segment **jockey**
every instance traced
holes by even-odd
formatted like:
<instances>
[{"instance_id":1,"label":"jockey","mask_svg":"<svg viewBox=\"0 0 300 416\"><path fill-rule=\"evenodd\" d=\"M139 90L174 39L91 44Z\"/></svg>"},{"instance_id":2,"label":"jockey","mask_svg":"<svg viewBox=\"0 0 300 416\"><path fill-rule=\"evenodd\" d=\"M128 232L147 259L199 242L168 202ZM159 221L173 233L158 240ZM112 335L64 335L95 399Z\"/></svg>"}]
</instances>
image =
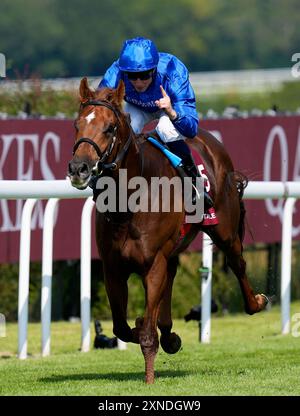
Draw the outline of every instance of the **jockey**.
<instances>
[{"instance_id":1,"label":"jockey","mask_svg":"<svg viewBox=\"0 0 300 416\"><path fill-rule=\"evenodd\" d=\"M184 140L188 137L193 138L197 133L199 118L196 110L195 95L189 80L189 73L184 64L176 56L166 53L159 53L154 43L148 39L138 37L124 42L119 59L112 64L105 74L97 89L104 87L116 88L121 78L125 84L125 112L129 113L131 118L131 125L135 133L141 133L145 124L152 120L159 119L155 131L170 150L181 158L186 173L193 178L193 184L199 174L189 148ZM212 206L212 201L205 191L205 206Z\"/></svg>"}]
</instances>

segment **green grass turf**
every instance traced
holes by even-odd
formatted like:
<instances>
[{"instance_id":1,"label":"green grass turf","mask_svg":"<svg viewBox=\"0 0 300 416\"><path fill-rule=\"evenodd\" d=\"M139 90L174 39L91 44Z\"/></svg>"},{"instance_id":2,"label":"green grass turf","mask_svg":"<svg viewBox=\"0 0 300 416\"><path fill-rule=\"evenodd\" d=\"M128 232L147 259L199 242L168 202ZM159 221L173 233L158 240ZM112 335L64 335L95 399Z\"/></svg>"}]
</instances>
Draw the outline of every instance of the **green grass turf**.
<instances>
[{"instance_id":1,"label":"green grass turf","mask_svg":"<svg viewBox=\"0 0 300 416\"><path fill-rule=\"evenodd\" d=\"M197 321L186 322L178 320L174 321L174 330L182 337L182 348L176 355L168 355L159 349L155 365L156 373L155 385L144 385L144 361L139 346L129 343L127 350L92 350L87 353L80 353L80 323L54 322L51 327L51 356L46 358L40 357L40 324L29 324L28 345L29 358L22 361L16 358L17 348L17 324L7 324L7 338L0 338L0 395L95 395L99 396L116 395L163 395L167 396L182 395L300 395L300 337L280 334L280 308L276 306L270 310L250 317L245 314L229 315L222 317L213 317L211 344L199 344L198 339L199 333ZM112 336L112 323L102 321L104 335ZM292 304L291 314L300 313L300 302ZM92 326L92 339L94 331Z\"/></svg>"}]
</instances>

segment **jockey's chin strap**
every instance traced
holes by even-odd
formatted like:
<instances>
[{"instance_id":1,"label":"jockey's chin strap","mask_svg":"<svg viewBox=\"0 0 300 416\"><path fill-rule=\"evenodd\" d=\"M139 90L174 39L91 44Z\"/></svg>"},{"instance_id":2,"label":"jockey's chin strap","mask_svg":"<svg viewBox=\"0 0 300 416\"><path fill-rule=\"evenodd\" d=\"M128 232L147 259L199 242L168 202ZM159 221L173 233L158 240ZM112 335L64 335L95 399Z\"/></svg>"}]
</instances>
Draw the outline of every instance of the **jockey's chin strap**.
<instances>
[{"instance_id":1,"label":"jockey's chin strap","mask_svg":"<svg viewBox=\"0 0 300 416\"><path fill-rule=\"evenodd\" d=\"M83 137L78 140L74 145L73 150L73 157L78 147L83 143L87 143L91 145L94 149L98 155L99 159L95 165L92 170L92 176L101 176L104 170L117 170L119 162L121 162L127 151L131 142L132 138L132 131L130 128L130 134L125 144L121 150L117 155L114 161L109 163L104 163L112 153L117 137L117 127L116 125L113 132L113 136L105 151L102 153L97 143L89 138ZM90 106L101 106L105 107L109 109L114 113L120 125L120 115L117 109L110 104L110 103L106 101L94 100L89 100L81 104L83 107Z\"/></svg>"}]
</instances>

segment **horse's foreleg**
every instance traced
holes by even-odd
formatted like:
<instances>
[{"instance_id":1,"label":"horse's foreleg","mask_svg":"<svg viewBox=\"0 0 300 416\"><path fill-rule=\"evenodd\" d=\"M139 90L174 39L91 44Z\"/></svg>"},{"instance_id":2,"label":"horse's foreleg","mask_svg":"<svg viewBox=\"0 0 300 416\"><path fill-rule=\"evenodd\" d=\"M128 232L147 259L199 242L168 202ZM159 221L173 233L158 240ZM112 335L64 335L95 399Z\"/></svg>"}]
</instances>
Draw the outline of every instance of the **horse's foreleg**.
<instances>
[{"instance_id":1,"label":"horse's foreleg","mask_svg":"<svg viewBox=\"0 0 300 416\"><path fill-rule=\"evenodd\" d=\"M167 276L167 262L164 256L161 252L158 252L153 263L151 268L146 276L144 281L146 292L146 308L143 323L139 333L139 339L142 351L145 361L146 383L151 385L154 381L154 361L159 345L157 329L157 322L160 303L166 286Z\"/></svg>"},{"instance_id":2,"label":"horse's foreleg","mask_svg":"<svg viewBox=\"0 0 300 416\"><path fill-rule=\"evenodd\" d=\"M251 315L255 313L259 312L265 308L268 302L268 298L263 294L259 294L255 295L249 283L246 273L246 263L242 255L242 246L238 236L234 243L230 249L226 254L227 254L228 263L231 268L237 277L240 285L241 290L245 305L245 312Z\"/></svg>"},{"instance_id":3,"label":"horse's foreleg","mask_svg":"<svg viewBox=\"0 0 300 416\"><path fill-rule=\"evenodd\" d=\"M174 257L168 261L167 270L167 281L166 286L161 303L159 313L158 326L161 332L160 344L164 351L171 354L178 352L181 346L181 340L179 336L175 333L171 333L172 326L171 307L171 302L173 283L176 274L178 263L178 257Z\"/></svg>"},{"instance_id":4,"label":"horse's foreleg","mask_svg":"<svg viewBox=\"0 0 300 416\"><path fill-rule=\"evenodd\" d=\"M135 340L134 341L132 332L127 322L127 314L128 292L128 288L127 283L128 275L124 274L124 271L120 271L111 267L104 271L106 292L108 296L112 313L113 325L113 333L121 340L125 342L139 342Z\"/></svg>"}]
</instances>

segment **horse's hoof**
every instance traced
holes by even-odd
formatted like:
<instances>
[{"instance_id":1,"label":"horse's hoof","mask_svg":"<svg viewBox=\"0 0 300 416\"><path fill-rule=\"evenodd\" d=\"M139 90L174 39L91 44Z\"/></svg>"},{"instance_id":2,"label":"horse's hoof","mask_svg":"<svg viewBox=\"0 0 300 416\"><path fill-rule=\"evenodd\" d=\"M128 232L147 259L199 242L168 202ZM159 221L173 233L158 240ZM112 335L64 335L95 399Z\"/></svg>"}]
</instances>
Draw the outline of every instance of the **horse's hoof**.
<instances>
[{"instance_id":1,"label":"horse's hoof","mask_svg":"<svg viewBox=\"0 0 300 416\"><path fill-rule=\"evenodd\" d=\"M261 295L265 300L265 306L267 306L270 301L268 297L264 294L261 294Z\"/></svg>"},{"instance_id":2,"label":"horse's hoof","mask_svg":"<svg viewBox=\"0 0 300 416\"><path fill-rule=\"evenodd\" d=\"M166 353L170 354L174 354L178 352L180 350L181 346L181 339L176 333L172 333L168 336L161 335L163 336L160 337L160 343L162 348Z\"/></svg>"},{"instance_id":3,"label":"horse's hoof","mask_svg":"<svg viewBox=\"0 0 300 416\"><path fill-rule=\"evenodd\" d=\"M265 309L269 302L270 302L268 297L266 295L262 294L257 294L255 297L258 307L257 311L256 312L259 312ZM254 314L255 312L255 311L253 312Z\"/></svg>"},{"instance_id":4,"label":"horse's hoof","mask_svg":"<svg viewBox=\"0 0 300 416\"><path fill-rule=\"evenodd\" d=\"M264 294L259 294L255 295L255 302L251 302L249 305L245 305L245 312L250 315L252 315L260 312L265 309L268 304L270 303L271 299L270 299Z\"/></svg>"},{"instance_id":5,"label":"horse's hoof","mask_svg":"<svg viewBox=\"0 0 300 416\"><path fill-rule=\"evenodd\" d=\"M146 376L145 379L146 384L149 385L154 384L154 376L150 375L152 376Z\"/></svg>"}]
</instances>

